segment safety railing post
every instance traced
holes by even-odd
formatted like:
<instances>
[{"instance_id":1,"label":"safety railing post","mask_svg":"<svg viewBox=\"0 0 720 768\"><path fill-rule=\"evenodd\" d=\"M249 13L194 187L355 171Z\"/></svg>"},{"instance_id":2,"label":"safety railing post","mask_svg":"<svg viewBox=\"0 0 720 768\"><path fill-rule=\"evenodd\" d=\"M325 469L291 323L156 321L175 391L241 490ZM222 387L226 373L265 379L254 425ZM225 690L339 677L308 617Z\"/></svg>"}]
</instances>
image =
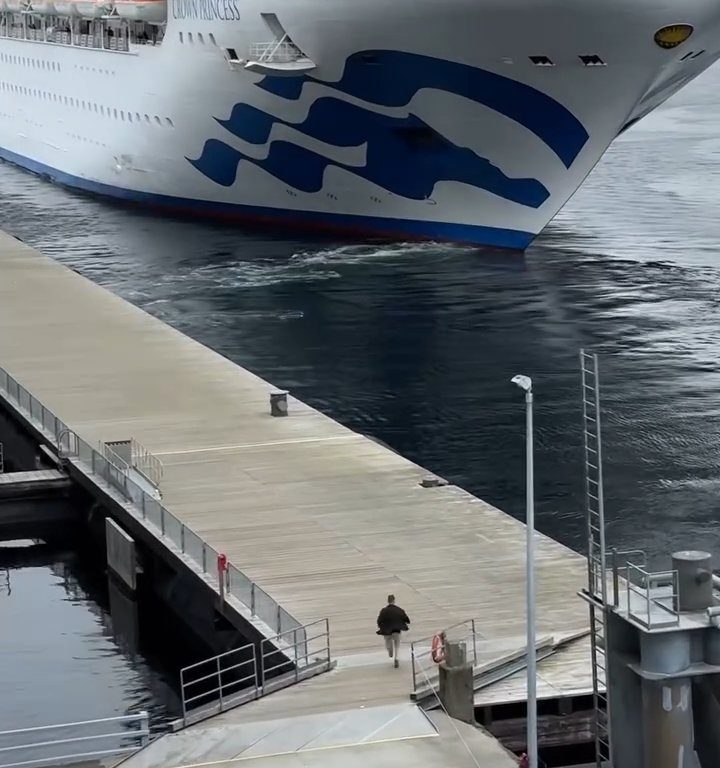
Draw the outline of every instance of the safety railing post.
<instances>
[{"instance_id":1,"label":"safety railing post","mask_svg":"<svg viewBox=\"0 0 720 768\"><path fill-rule=\"evenodd\" d=\"M165 520L165 508L161 504L160 508L161 528L161 532L164 537L165 534L166 527Z\"/></svg>"},{"instance_id":2,"label":"safety railing post","mask_svg":"<svg viewBox=\"0 0 720 768\"><path fill-rule=\"evenodd\" d=\"M411 662L412 676L413 692L417 692L416 671L415 644L411 642Z\"/></svg>"},{"instance_id":3,"label":"safety railing post","mask_svg":"<svg viewBox=\"0 0 720 768\"><path fill-rule=\"evenodd\" d=\"M180 533L181 543L181 550L182 554L185 554L185 526L181 525Z\"/></svg>"},{"instance_id":4,"label":"safety railing post","mask_svg":"<svg viewBox=\"0 0 720 768\"><path fill-rule=\"evenodd\" d=\"M471 620L472 628L472 635L473 651L474 663L476 666L478 662L477 653L476 637L475 620L473 619Z\"/></svg>"},{"instance_id":5,"label":"safety railing post","mask_svg":"<svg viewBox=\"0 0 720 768\"><path fill-rule=\"evenodd\" d=\"M279 604L276 604L276 615L277 633L280 634L281 632L281 609Z\"/></svg>"},{"instance_id":6,"label":"safety railing post","mask_svg":"<svg viewBox=\"0 0 720 768\"><path fill-rule=\"evenodd\" d=\"M187 726L187 709L185 692L184 673L184 669L180 669L180 680L181 684L180 688L182 709L183 720L183 724Z\"/></svg>"},{"instance_id":7,"label":"safety railing post","mask_svg":"<svg viewBox=\"0 0 720 768\"><path fill-rule=\"evenodd\" d=\"M298 650L297 631L294 627L293 633L293 637L295 660L295 679L297 683L299 675Z\"/></svg>"},{"instance_id":8,"label":"safety railing post","mask_svg":"<svg viewBox=\"0 0 720 768\"><path fill-rule=\"evenodd\" d=\"M611 552L613 579L613 604L616 609L619 604L619 584L618 559L618 553L616 548L613 548Z\"/></svg>"},{"instance_id":9,"label":"safety railing post","mask_svg":"<svg viewBox=\"0 0 720 768\"><path fill-rule=\"evenodd\" d=\"M251 603L250 607L252 616L256 616L256 601L255 588L255 584L253 581L251 584Z\"/></svg>"},{"instance_id":10,"label":"safety railing post","mask_svg":"<svg viewBox=\"0 0 720 768\"><path fill-rule=\"evenodd\" d=\"M329 622L329 618L325 618L326 632L327 657L328 667L331 662L331 656L330 635Z\"/></svg>"},{"instance_id":11,"label":"safety railing post","mask_svg":"<svg viewBox=\"0 0 720 768\"><path fill-rule=\"evenodd\" d=\"M141 719L141 729L146 732L141 736L141 744L144 748L149 742L149 716L145 711Z\"/></svg>"},{"instance_id":12,"label":"safety railing post","mask_svg":"<svg viewBox=\"0 0 720 768\"><path fill-rule=\"evenodd\" d=\"M207 551L205 543L203 541L202 548L202 563L203 573L207 573Z\"/></svg>"},{"instance_id":13,"label":"safety railing post","mask_svg":"<svg viewBox=\"0 0 720 768\"><path fill-rule=\"evenodd\" d=\"M264 646L265 640L261 640L260 645L260 670L261 690L263 696L265 693L265 657Z\"/></svg>"},{"instance_id":14,"label":"safety railing post","mask_svg":"<svg viewBox=\"0 0 720 768\"><path fill-rule=\"evenodd\" d=\"M220 659L219 655L216 659L217 664L218 686L219 695L220 703L220 712L224 711L223 692L222 674L221 670Z\"/></svg>"}]
</instances>

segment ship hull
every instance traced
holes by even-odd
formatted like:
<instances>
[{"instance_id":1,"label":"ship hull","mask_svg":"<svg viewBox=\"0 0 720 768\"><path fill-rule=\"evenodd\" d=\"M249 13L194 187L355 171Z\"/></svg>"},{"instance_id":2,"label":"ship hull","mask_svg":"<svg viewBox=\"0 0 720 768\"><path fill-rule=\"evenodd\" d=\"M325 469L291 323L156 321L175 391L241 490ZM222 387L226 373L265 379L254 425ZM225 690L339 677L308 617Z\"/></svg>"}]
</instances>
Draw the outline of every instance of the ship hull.
<instances>
[{"instance_id":1,"label":"ship hull","mask_svg":"<svg viewBox=\"0 0 720 768\"><path fill-rule=\"evenodd\" d=\"M355 237L434 239L525 249L576 190L618 134L700 73L720 55L720 13L709 0L685 0L681 20L693 25L692 36L676 49L663 49L653 40L657 30L680 19L654 0L638 0L630 14L618 0L612 28L602 28L608 10L580 0L483 0L481 15L468 0L443 0L443 15L431 0L397 0L391 11L374 0L359 5L336 0L315 20L307 7L299 14L296 3L280 3L277 17L312 64L311 72L251 72L244 65L244 53L270 34L259 6L227 0L219 3L176 0L170 4L167 29L160 45L131 44L125 52L0 37L0 98L0 157L64 185L172 213L351 233ZM485 29L480 45L475 16Z\"/></svg>"}]
</instances>

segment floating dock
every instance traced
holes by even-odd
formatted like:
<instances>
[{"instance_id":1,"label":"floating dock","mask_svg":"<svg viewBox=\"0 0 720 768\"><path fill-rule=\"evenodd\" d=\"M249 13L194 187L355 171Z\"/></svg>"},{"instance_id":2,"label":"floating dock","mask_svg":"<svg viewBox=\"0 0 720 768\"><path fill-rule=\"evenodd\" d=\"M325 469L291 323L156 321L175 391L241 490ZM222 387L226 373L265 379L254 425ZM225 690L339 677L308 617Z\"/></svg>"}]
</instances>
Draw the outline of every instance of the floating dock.
<instances>
[{"instance_id":1,"label":"floating dock","mask_svg":"<svg viewBox=\"0 0 720 768\"><path fill-rule=\"evenodd\" d=\"M202 553L224 553L236 569L229 576L231 598L243 597L232 589L236 571L258 588L251 593L281 607L275 632L284 627L282 616L293 617L290 627L327 619L334 670L217 716L193 729L227 727L381 707L408 707L413 688L408 643L475 618L478 661L486 662L525 647L524 525L454 485L425 481L431 473L289 396L287 418L270 416L269 398L273 385L5 233L0 236L0 366L5 372L6 400L20 402L24 389L41 408L32 418L47 437L55 419L90 447L134 438L162 463L162 506L173 514L146 529L178 542L169 527L177 526L184 554L189 536L203 543ZM536 535L538 636L551 638L555 653L539 665L539 697L558 700L586 695L592 690L587 607L576 595L587 579L585 559L544 535ZM390 592L411 617L400 670L393 670L375 632L375 617ZM524 702L524 673L518 671L476 692L476 707ZM182 556L177 562L212 583L212 567L197 568L198 557ZM212 749L188 759L170 749L175 766L215 759ZM448 732L447 724L434 724L435 733Z\"/></svg>"}]
</instances>

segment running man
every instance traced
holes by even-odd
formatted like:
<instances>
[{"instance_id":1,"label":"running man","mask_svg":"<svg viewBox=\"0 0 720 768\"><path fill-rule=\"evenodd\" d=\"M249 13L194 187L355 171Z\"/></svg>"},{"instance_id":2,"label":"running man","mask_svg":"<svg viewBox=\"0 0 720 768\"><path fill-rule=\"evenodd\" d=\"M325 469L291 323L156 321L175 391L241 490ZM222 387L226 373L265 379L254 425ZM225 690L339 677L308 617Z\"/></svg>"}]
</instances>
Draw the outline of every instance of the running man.
<instances>
[{"instance_id":1,"label":"running man","mask_svg":"<svg viewBox=\"0 0 720 768\"><path fill-rule=\"evenodd\" d=\"M378 634L384 636L386 648L390 658L394 660L394 667L399 668L399 651L401 632L409 629L410 620L405 611L395 604L395 595L388 595L387 604L380 612L377 618Z\"/></svg>"}]
</instances>

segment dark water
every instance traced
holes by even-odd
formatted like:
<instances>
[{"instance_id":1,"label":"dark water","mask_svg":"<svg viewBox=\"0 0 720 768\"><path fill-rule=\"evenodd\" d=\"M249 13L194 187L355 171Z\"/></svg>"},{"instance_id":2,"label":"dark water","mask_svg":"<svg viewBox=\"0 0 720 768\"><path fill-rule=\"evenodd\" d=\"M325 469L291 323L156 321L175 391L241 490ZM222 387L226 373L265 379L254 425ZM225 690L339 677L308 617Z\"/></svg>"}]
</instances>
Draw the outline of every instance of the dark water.
<instances>
[{"instance_id":1,"label":"dark water","mask_svg":"<svg viewBox=\"0 0 720 768\"><path fill-rule=\"evenodd\" d=\"M520 517L524 505L523 402L508 380L517 372L533 376L536 392L538 526L575 549L583 547L580 406L577 352L584 345L601 352L606 423L606 488L610 543L643 547L654 557L678 546L718 549L720 389L717 355L720 344L720 128L720 69L709 73L619 140L571 203L525 256L443 245L357 245L157 219L64 191L9 167L0 166L0 226L359 431L375 435L414 460Z\"/></svg>"},{"instance_id":2,"label":"dark water","mask_svg":"<svg viewBox=\"0 0 720 768\"><path fill-rule=\"evenodd\" d=\"M174 655L165 652L172 644L162 618L162 606L154 605L139 609L95 567L90 558L80 554L74 544L46 546L23 542L0 543L0 675L3 693L0 697L0 730L79 721L147 710L154 728L163 728L165 722L178 714L180 707L175 688L176 666ZM28 743L11 739L5 743ZM73 735L64 732L58 738Z\"/></svg>"}]
</instances>

